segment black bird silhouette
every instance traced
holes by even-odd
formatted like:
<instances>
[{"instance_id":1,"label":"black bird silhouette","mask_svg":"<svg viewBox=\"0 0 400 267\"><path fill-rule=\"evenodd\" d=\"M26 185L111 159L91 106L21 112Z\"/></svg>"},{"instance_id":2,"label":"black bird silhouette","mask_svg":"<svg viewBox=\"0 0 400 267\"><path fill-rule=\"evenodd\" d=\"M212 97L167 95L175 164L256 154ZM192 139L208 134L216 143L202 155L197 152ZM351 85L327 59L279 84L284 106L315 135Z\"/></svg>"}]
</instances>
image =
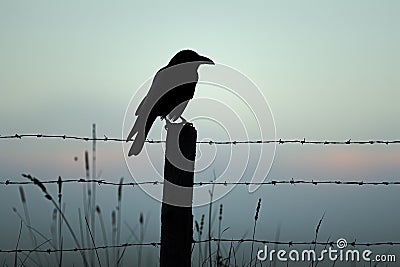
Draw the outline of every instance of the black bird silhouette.
<instances>
[{"instance_id":1,"label":"black bird silhouette","mask_svg":"<svg viewBox=\"0 0 400 267\"><path fill-rule=\"evenodd\" d=\"M138 107L135 113L137 117L136 121L127 138L127 142L136 134L135 139L129 151L128 156L139 154L143 147L145 140L154 121L159 116L163 119L175 121L180 117L184 123L186 120L181 116L189 101L194 95L195 89L198 79L198 75L197 71L200 65L205 64L215 64L212 60L206 57L202 56L191 50L182 50L175 55L166 66L162 68L156 73L151 86L147 94Z\"/></svg>"}]
</instances>

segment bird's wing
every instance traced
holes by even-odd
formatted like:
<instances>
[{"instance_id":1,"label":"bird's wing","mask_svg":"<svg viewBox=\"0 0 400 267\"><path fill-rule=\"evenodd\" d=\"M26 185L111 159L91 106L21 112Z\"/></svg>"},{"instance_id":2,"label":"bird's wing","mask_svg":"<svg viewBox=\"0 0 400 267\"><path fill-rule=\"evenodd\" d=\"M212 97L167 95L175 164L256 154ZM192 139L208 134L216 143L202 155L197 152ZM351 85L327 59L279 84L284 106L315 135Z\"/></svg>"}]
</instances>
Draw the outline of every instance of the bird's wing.
<instances>
[{"instance_id":1,"label":"bird's wing","mask_svg":"<svg viewBox=\"0 0 400 267\"><path fill-rule=\"evenodd\" d=\"M159 99L168 91L169 85L171 79L167 79L167 76L170 75L171 70L166 69L166 66L158 71L154 77L152 84L146 96L142 101L138 107L135 113L135 115L140 116L146 115L146 118L150 112Z\"/></svg>"},{"instance_id":2,"label":"bird's wing","mask_svg":"<svg viewBox=\"0 0 400 267\"><path fill-rule=\"evenodd\" d=\"M156 103L164 93L165 89L165 85L166 77L164 67L157 72L153 79L152 84L147 94L143 99L139 105L135 113L137 117L133 127L128 135L127 140L131 140L136 133L141 132L144 137L145 135L147 121L153 108ZM152 115L153 117L157 117L159 115L153 112Z\"/></svg>"},{"instance_id":3,"label":"bird's wing","mask_svg":"<svg viewBox=\"0 0 400 267\"><path fill-rule=\"evenodd\" d=\"M198 78L197 72L193 72L186 64L175 66L166 66L160 69L156 74L154 78L151 86L146 97L142 101L139 106L135 114L139 116L141 114L147 114L151 111L154 106L166 93L175 88L189 83L197 82Z\"/></svg>"}]
</instances>

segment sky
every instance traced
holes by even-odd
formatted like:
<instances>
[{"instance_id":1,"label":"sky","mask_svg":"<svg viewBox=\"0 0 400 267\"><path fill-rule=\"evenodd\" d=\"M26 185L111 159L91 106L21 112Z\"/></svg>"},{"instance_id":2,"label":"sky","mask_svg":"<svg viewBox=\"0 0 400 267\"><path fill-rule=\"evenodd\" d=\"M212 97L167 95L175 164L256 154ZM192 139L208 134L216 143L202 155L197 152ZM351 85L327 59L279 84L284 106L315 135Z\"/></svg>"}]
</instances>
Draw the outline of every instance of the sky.
<instances>
[{"instance_id":1,"label":"sky","mask_svg":"<svg viewBox=\"0 0 400 267\"><path fill-rule=\"evenodd\" d=\"M122 137L123 122L134 124L134 114L125 114L132 99L139 102L140 88L181 49L189 48L237 71L254 83L265 98L272 115L257 114L260 118L273 117L276 132L272 129L266 133L284 139L333 140L399 140L400 130L398 122L400 91L400 29L400 2L393 0L374 1L370 0L334 1L199 1L195 2L181 1L16 1L2 0L0 4L0 89L0 135L20 133L39 133L90 136L92 124L96 123L98 136ZM259 232L259 238L274 239L279 224L282 239L312 239L319 218L326 213L320 238L344 238L368 241L400 240L398 228L398 187L281 186L277 187L263 187L250 195L245 187L236 188L215 204L224 204L224 221L230 228L227 237L236 237L251 229L251 220L258 198L263 198ZM346 146L278 145L268 179L371 180L396 180L400 173L399 149L398 145ZM83 150L91 150L91 143L71 141L23 139L19 140L0 140L0 179L22 180L20 173L31 173L43 179L84 176ZM243 126L251 117L246 115L237 121L219 111L212 117L202 106L201 99L214 100L236 112L242 111L241 106L230 98L224 98L221 89L204 84L198 84L194 98L185 113L189 116L209 116L229 126L229 135L240 138ZM1 235L0 248L14 248L20 222L11 207L22 210L17 187L4 186L0 189ZM117 143L97 143L97 169L99 178L117 181L122 177L132 180L125 161L122 146ZM160 203L137 188L124 190L126 202L140 203L129 212L130 204L124 207L126 216L132 212L135 218L141 212L150 216L148 240L159 239ZM32 219L37 227L48 233L52 209L38 189L25 187L31 199ZM227 168L225 155L241 153L241 148L218 147L216 161L203 171L196 173L195 180L209 180L215 171L219 176ZM196 123L200 139L225 140L228 136L209 119ZM65 188L68 215L74 217L81 202L81 185L71 185ZM114 206L117 188L102 188L97 199L110 214ZM156 148L151 163L162 176L163 159ZM157 122L149 137L155 139L164 135L162 122ZM147 170L140 167L146 159L129 159L145 175ZM199 69L200 78L214 72L212 68L204 66ZM208 211L205 206L194 209L195 219ZM207 156L215 152L203 146L197 150ZM244 89L231 88L239 95L254 94ZM273 146L265 145L261 148L272 154ZM12 259L0 254L0 258L12 263ZM151 250L147 255L157 255L157 250Z\"/></svg>"}]
</instances>

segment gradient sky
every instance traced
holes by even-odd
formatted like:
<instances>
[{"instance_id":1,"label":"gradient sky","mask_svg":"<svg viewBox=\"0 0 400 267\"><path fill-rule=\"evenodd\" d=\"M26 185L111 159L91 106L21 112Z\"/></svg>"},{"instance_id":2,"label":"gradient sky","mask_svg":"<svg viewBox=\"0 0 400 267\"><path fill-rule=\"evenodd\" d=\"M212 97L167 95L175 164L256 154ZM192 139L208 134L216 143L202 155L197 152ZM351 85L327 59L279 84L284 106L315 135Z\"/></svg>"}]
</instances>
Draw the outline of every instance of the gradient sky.
<instances>
[{"instance_id":1,"label":"gradient sky","mask_svg":"<svg viewBox=\"0 0 400 267\"><path fill-rule=\"evenodd\" d=\"M147 80L180 49L191 48L219 63L233 67L250 78L267 98L274 117L278 139L304 138L318 140L342 140L399 139L400 127L398 122L400 91L400 2L396 0L282 1L258 1L237 3L230 1L145 1L138 3L131 1L16 1L2 0L0 4L0 126L0 134L35 133L91 135L91 124L96 122L99 136L120 137L126 108L141 84ZM219 202L225 205L226 225L232 227L229 237L236 237L250 229L248 218L252 217L258 196L265 201L260 238L274 239L276 229L281 223L282 239L311 239L316 224L323 213L327 214L321 238L342 236L367 241L400 240L398 198L399 189L395 188L294 187L263 188L249 195L245 188L237 188ZM390 180L400 176L400 150L397 146L325 147L284 145L277 148L276 157L269 178L282 178ZM79 177L85 174L82 161L83 151L90 148L90 143L35 140L0 140L0 177L4 179L19 178L24 171L49 179L59 176ZM14 248L19 220L11 210L12 206L20 208L17 187L3 187L0 194L2 219L0 248ZM121 176L129 177L120 144L102 144L98 145L98 169L102 178L118 180ZM151 214L151 224L157 232L148 239L157 239L159 223L159 204L136 189L137 194L125 195L129 201L141 201L143 206L135 207L135 215L140 211ZM32 188L31 209L38 212L33 218L39 228L48 231L48 224L40 210L44 201L37 188ZM115 200L115 192L110 188L99 194L99 201L111 213L110 199ZM80 204L73 192L79 185L66 193L71 213L75 213ZM214 97L212 90L201 84L194 97ZM214 169L218 172L223 166L214 166L195 179L207 180ZM212 135L199 129L203 137L218 140L224 139L223 135ZM156 160L158 169L163 169L162 157ZM194 211L197 218L206 210L200 208ZM237 208L244 215L237 219ZM50 206L46 216L51 219ZM300 234L295 228L304 229ZM72 159L78 155L78 163Z\"/></svg>"}]
</instances>

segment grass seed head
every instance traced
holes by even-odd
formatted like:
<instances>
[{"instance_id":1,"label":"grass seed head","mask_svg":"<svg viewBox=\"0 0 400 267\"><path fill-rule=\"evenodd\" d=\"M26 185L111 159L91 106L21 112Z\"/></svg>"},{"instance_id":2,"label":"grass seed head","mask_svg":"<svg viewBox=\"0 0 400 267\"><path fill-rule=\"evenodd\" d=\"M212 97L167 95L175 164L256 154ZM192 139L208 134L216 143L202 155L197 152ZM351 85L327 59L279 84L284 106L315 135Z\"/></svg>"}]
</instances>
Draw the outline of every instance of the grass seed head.
<instances>
[{"instance_id":1,"label":"grass seed head","mask_svg":"<svg viewBox=\"0 0 400 267\"><path fill-rule=\"evenodd\" d=\"M261 198L259 198L256 210L255 219L255 221L257 221L259 216L259 214L261 203Z\"/></svg>"},{"instance_id":2,"label":"grass seed head","mask_svg":"<svg viewBox=\"0 0 400 267\"><path fill-rule=\"evenodd\" d=\"M19 187L20 196L22 203L26 203L26 200L24 191L22 186Z\"/></svg>"},{"instance_id":3,"label":"grass seed head","mask_svg":"<svg viewBox=\"0 0 400 267\"><path fill-rule=\"evenodd\" d=\"M118 202L121 202L122 196L122 190L123 178L121 178L120 181L118 188Z\"/></svg>"},{"instance_id":4,"label":"grass seed head","mask_svg":"<svg viewBox=\"0 0 400 267\"><path fill-rule=\"evenodd\" d=\"M116 214L114 210L113 210L111 215L112 219L112 225L115 226L116 224Z\"/></svg>"},{"instance_id":5,"label":"grass seed head","mask_svg":"<svg viewBox=\"0 0 400 267\"><path fill-rule=\"evenodd\" d=\"M144 221L144 220L142 212L141 211L139 219L139 223L142 225Z\"/></svg>"}]
</instances>

